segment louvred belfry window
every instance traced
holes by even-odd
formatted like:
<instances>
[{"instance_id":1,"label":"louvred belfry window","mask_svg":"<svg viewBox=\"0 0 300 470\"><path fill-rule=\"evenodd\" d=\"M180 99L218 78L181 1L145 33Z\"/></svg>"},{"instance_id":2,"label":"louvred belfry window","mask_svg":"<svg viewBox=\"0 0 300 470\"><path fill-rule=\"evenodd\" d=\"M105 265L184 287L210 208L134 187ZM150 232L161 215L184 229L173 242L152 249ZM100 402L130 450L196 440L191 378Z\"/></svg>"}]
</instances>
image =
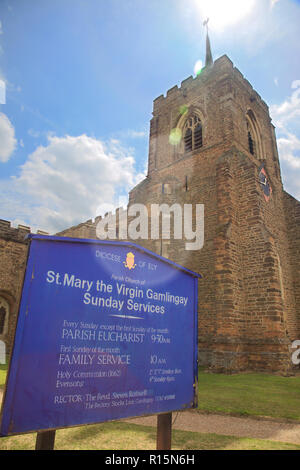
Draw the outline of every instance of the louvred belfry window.
<instances>
[{"instance_id":1,"label":"louvred belfry window","mask_svg":"<svg viewBox=\"0 0 300 470\"><path fill-rule=\"evenodd\" d=\"M187 152L192 150L192 131L189 127L185 132L184 137L185 151Z\"/></svg>"},{"instance_id":2,"label":"louvred belfry window","mask_svg":"<svg viewBox=\"0 0 300 470\"><path fill-rule=\"evenodd\" d=\"M201 121L199 117L195 115L189 117L186 122L184 128L184 146L185 152L187 152L198 149L198 148L202 147L203 143L202 136L202 126Z\"/></svg>"}]
</instances>

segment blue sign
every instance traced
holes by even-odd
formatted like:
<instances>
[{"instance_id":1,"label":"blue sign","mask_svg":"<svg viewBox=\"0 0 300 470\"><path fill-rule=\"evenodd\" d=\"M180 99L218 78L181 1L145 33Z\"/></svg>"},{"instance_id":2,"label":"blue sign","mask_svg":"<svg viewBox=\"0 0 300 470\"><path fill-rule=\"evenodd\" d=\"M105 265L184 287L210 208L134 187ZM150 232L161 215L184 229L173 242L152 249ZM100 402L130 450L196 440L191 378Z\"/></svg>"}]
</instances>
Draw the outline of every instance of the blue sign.
<instances>
[{"instance_id":1,"label":"blue sign","mask_svg":"<svg viewBox=\"0 0 300 470\"><path fill-rule=\"evenodd\" d=\"M136 416L186 409L197 406L197 287L198 275L132 243L76 239L35 235L30 237L30 246L12 357L1 415L0 436L101 422Z\"/></svg>"}]
</instances>

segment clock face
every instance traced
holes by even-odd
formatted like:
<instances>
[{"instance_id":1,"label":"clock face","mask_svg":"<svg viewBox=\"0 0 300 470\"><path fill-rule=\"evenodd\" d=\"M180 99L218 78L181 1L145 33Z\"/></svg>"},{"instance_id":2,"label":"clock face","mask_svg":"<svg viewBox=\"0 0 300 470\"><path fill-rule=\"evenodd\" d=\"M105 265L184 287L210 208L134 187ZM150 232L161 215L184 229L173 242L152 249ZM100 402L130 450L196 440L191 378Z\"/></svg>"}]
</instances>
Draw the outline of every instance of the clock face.
<instances>
[{"instance_id":1,"label":"clock face","mask_svg":"<svg viewBox=\"0 0 300 470\"><path fill-rule=\"evenodd\" d=\"M263 191L264 197L267 202L268 202L272 193L272 188L268 179L268 177L263 166L261 166L259 172L259 182Z\"/></svg>"}]
</instances>

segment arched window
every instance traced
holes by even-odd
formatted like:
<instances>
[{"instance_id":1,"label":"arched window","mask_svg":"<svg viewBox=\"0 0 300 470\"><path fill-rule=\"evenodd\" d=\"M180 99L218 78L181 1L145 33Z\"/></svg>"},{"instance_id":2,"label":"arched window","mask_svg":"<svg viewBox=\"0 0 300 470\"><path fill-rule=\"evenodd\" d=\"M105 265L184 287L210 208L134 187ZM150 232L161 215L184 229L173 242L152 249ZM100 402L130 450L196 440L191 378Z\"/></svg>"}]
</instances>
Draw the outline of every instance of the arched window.
<instances>
[{"instance_id":1,"label":"arched window","mask_svg":"<svg viewBox=\"0 0 300 470\"><path fill-rule=\"evenodd\" d=\"M262 159L263 157L262 141L261 140L259 128L255 117L253 111L249 110L246 115L247 133L248 147L248 151L254 156L259 159Z\"/></svg>"},{"instance_id":2,"label":"arched window","mask_svg":"<svg viewBox=\"0 0 300 470\"><path fill-rule=\"evenodd\" d=\"M252 155L256 155L255 141L254 138L253 134L247 121L248 138L248 147L249 151Z\"/></svg>"},{"instance_id":3,"label":"arched window","mask_svg":"<svg viewBox=\"0 0 300 470\"><path fill-rule=\"evenodd\" d=\"M0 335L4 335L6 333L8 321L9 307L9 306L6 300L2 297L0 297Z\"/></svg>"},{"instance_id":4,"label":"arched window","mask_svg":"<svg viewBox=\"0 0 300 470\"><path fill-rule=\"evenodd\" d=\"M202 132L202 124L200 118L196 115L191 115L186 121L183 130L184 148L185 152L187 152L198 149L198 148L202 147L203 143Z\"/></svg>"}]
</instances>

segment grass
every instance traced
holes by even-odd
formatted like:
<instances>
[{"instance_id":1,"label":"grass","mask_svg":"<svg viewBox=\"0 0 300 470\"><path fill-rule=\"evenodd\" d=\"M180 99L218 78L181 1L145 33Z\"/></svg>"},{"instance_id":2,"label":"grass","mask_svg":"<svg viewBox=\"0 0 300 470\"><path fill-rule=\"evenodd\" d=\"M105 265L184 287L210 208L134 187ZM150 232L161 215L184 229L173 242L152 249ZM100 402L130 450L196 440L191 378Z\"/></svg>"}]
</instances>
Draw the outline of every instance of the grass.
<instances>
[{"instance_id":1,"label":"grass","mask_svg":"<svg viewBox=\"0 0 300 470\"><path fill-rule=\"evenodd\" d=\"M213 374L200 370L199 377L198 409L204 411L239 415L246 416L267 416L275 418L283 418L296 420L300 421L300 376L294 377L284 377L262 373L261 374L255 373L230 375L222 374ZM7 368L7 365L0 365L0 389L4 387Z\"/></svg>"},{"instance_id":2,"label":"grass","mask_svg":"<svg viewBox=\"0 0 300 470\"><path fill-rule=\"evenodd\" d=\"M199 409L211 412L220 412L228 414L235 414L247 416L267 416L275 418L284 418L296 420L300 420L300 376L292 377L283 377L269 374L257 373L231 375L206 373L203 371L199 371Z\"/></svg>"},{"instance_id":3,"label":"grass","mask_svg":"<svg viewBox=\"0 0 300 470\"><path fill-rule=\"evenodd\" d=\"M199 370L199 410L249 416L261 415L277 418L287 418L300 421L300 377L284 377L267 374L259 374L255 373L231 375L207 373ZM120 421L108 423L57 430L55 449L84 450L100 449L105 450L154 450L156 446L156 428L132 424ZM189 450L203 449L229 450L300 450L299 445L270 441L266 440L183 431L173 429L172 436L172 450ZM0 439L0 450L27 450L34 449L35 445L36 433L9 437ZM7 367L0 364L0 389L4 387Z\"/></svg>"},{"instance_id":4,"label":"grass","mask_svg":"<svg viewBox=\"0 0 300 470\"><path fill-rule=\"evenodd\" d=\"M156 450L156 429L152 427L125 423L126 422L113 422L102 424L59 430L56 433L55 450ZM172 450L300 450L300 445L256 439L242 438L212 434L173 430L172 435ZM0 450L33 450L35 446L35 442L36 434L27 434L23 435L15 436L0 439Z\"/></svg>"}]
</instances>

